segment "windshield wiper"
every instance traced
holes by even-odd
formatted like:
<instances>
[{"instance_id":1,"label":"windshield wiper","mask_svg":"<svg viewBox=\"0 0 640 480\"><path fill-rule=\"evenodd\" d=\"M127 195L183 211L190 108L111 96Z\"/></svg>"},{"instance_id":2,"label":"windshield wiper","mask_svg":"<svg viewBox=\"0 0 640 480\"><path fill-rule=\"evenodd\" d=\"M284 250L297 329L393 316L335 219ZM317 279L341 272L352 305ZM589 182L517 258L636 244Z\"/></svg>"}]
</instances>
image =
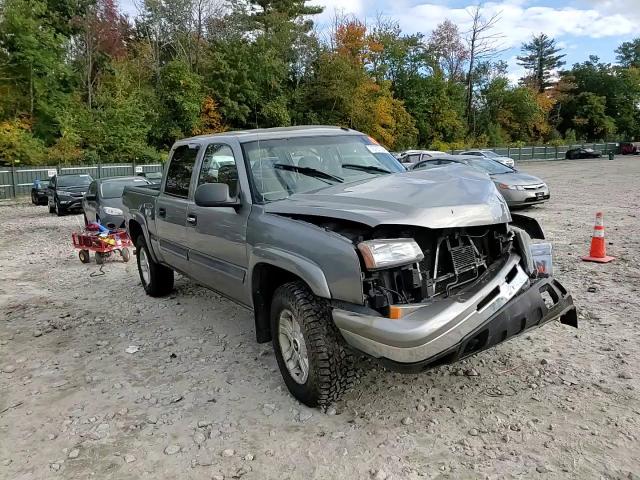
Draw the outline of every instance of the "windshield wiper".
<instances>
[{"instance_id":1,"label":"windshield wiper","mask_svg":"<svg viewBox=\"0 0 640 480\"><path fill-rule=\"evenodd\" d=\"M386 169L380 167L367 165L349 164L342 164L342 168L344 168L361 171L368 172L393 173Z\"/></svg>"},{"instance_id":2,"label":"windshield wiper","mask_svg":"<svg viewBox=\"0 0 640 480\"><path fill-rule=\"evenodd\" d=\"M277 163L273 164L273 168L290 171L294 171L301 174L320 179L331 180L339 183L343 183L344 179L340 177L332 175L316 169L308 167L303 167L294 165L286 164Z\"/></svg>"}]
</instances>

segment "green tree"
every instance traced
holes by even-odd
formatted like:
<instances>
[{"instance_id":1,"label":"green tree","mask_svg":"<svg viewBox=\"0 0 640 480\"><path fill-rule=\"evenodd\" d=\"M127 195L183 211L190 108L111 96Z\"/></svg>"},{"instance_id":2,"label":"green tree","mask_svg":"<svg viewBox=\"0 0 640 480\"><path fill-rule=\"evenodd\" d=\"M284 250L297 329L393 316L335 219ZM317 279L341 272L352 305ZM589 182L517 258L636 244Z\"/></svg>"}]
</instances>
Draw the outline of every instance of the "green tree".
<instances>
[{"instance_id":1,"label":"green tree","mask_svg":"<svg viewBox=\"0 0 640 480\"><path fill-rule=\"evenodd\" d=\"M624 67L631 67L640 68L640 37L630 41L622 43L615 51L618 62Z\"/></svg>"},{"instance_id":2,"label":"green tree","mask_svg":"<svg viewBox=\"0 0 640 480\"><path fill-rule=\"evenodd\" d=\"M1 108L5 115L16 116L28 114L32 119L34 133L47 141L51 141L59 132L58 127L57 114L72 86L71 73L65 61L65 37L57 30L61 29L53 22L59 17L48 9L47 3L41 0L5 0L3 13L0 17L0 83L5 91L11 91L11 98L0 98Z\"/></svg>"},{"instance_id":3,"label":"green tree","mask_svg":"<svg viewBox=\"0 0 640 480\"><path fill-rule=\"evenodd\" d=\"M151 134L158 146L167 148L177 139L190 136L197 127L199 121L201 106L204 96L202 92L202 78L191 70L188 64L182 60L177 59L169 62L161 69L159 82L156 95L159 109L157 120Z\"/></svg>"},{"instance_id":4,"label":"green tree","mask_svg":"<svg viewBox=\"0 0 640 480\"><path fill-rule=\"evenodd\" d=\"M533 37L531 41L522 44L521 50L523 54L517 57L518 63L530 72L532 82L534 87L541 93L551 85L550 79L553 72L563 66L565 63L562 59L566 56L563 54L557 54L562 50L557 47L554 39L549 37L545 33L541 33Z\"/></svg>"},{"instance_id":5,"label":"green tree","mask_svg":"<svg viewBox=\"0 0 640 480\"><path fill-rule=\"evenodd\" d=\"M586 132L579 129L574 123L574 118L584 118L577 111L581 104L575 99L579 97L584 101L593 101L591 96L579 96L583 93L591 93L597 97L604 99L604 115L613 120L616 132L625 137L631 138L640 135L640 123L638 122L640 110L640 83L637 69L617 67L601 62L598 57L591 56L588 61L573 65L572 69L562 73L562 80L570 86L559 105L561 118L559 125L560 131L565 131L569 128L573 128L578 132ZM613 131L606 127L605 132ZM587 129L586 133L594 131ZM595 138L604 138L600 136Z\"/></svg>"},{"instance_id":6,"label":"green tree","mask_svg":"<svg viewBox=\"0 0 640 480\"><path fill-rule=\"evenodd\" d=\"M579 137L583 139L606 139L615 132L616 129L614 120L606 114L606 98L597 95L591 92L583 92L570 100L575 104L575 114L571 120L575 130Z\"/></svg>"}]
</instances>

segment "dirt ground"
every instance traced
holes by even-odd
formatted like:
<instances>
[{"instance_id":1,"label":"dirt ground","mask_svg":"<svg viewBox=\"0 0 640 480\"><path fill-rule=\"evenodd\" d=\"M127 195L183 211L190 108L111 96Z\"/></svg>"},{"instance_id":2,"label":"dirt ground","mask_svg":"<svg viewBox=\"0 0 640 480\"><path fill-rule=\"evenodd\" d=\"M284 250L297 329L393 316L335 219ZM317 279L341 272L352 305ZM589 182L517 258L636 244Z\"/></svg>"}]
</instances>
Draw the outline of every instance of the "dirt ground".
<instances>
[{"instance_id":1,"label":"dirt ground","mask_svg":"<svg viewBox=\"0 0 640 480\"><path fill-rule=\"evenodd\" d=\"M0 207L0 479L96 478L101 479L231 479L300 479L537 478L640 479L640 221L640 157L603 161L548 162L522 165L522 169L542 177L551 185L552 201L527 212L541 221L554 245L556 275L572 293L579 312L579 330L555 323L526 334L461 363L419 375L396 375L376 366L363 371L358 387L326 413L300 406L285 390L270 345L256 345L251 313L184 278L177 278L175 294L160 300L147 297L141 288L135 261L108 260L101 276L97 264L81 264L70 242L70 233L80 225L80 216L55 217L46 208L23 205ZM609 253L618 259L607 265L584 263L578 257L587 253L596 210L604 210Z\"/></svg>"}]
</instances>

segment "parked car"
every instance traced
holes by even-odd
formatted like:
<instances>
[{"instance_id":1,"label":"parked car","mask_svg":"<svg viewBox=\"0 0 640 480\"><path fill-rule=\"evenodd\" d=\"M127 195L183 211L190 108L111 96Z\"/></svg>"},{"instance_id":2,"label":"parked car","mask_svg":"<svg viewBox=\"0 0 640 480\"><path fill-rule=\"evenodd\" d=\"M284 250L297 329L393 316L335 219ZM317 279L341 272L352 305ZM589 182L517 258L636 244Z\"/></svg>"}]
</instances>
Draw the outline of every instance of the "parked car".
<instances>
[{"instance_id":1,"label":"parked car","mask_svg":"<svg viewBox=\"0 0 640 480\"><path fill-rule=\"evenodd\" d=\"M435 156L446 155L445 152L429 150L408 150L399 153L396 158L404 164L414 164L420 161L428 158L432 158Z\"/></svg>"},{"instance_id":2,"label":"parked car","mask_svg":"<svg viewBox=\"0 0 640 480\"><path fill-rule=\"evenodd\" d=\"M447 155L442 157L426 160L412 166L412 170L419 170L454 164L465 164L488 174L506 201L510 208L521 208L545 202L550 198L549 188L544 181L537 177L524 173L493 160L483 157L474 157L463 155Z\"/></svg>"},{"instance_id":3,"label":"parked car","mask_svg":"<svg viewBox=\"0 0 640 480\"><path fill-rule=\"evenodd\" d=\"M124 224L122 197L124 187L128 185L137 186L149 185L152 183L145 178L138 176L132 176L128 177L115 177L96 179L90 184L82 201L82 205L84 213L85 224L97 222L110 229L122 228Z\"/></svg>"},{"instance_id":4,"label":"parked car","mask_svg":"<svg viewBox=\"0 0 640 480\"><path fill-rule=\"evenodd\" d=\"M470 150L459 153L460 155L480 157L491 159L509 167L514 167L515 163L513 159L507 156L500 155L493 151L489 150Z\"/></svg>"},{"instance_id":5,"label":"parked car","mask_svg":"<svg viewBox=\"0 0 640 480\"><path fill-rule=\"evenodd\" d=\"M634 154L640 154L640 142L624 142L620 144L621 154L625 155Z\"/></svg>"},{"instance_id":6,"label":"parked car","mask_svg":"<svg viewBox=\"0 0 640 480\"><path fill-rule=\"evenodd\" d=\"M567 150L565 154L565 159L580 159L599 158L603 156L591 148L575 148Z\"/></svg>"},{"instance_id":7,"label":"parked car","mask_svg":"<svg viewBox=\"0 0 640 480\"><path fill-rule=\"evenodd\" d=\"M163 175L162 172L142 172L137 174L138 176L146 179L152 184L160 184Z\"/></svg>"},{"instance_id":8,"label":"parked car","mask_svg":"<svg viewBox=\"0 0 640 480\"><path fill-rule=\"evenodd\" d=\"M535 268L530 237L543 238L542 230L535 219L512 214L487 175L466 166L407 172L385 149L360 132L332 127L298 127L233 132L189 138L173 144L161 189L125 186L123 197L125 223L137 249L138 270L143 288L149 296L169 295L173 287L175 269L254 311L257 342L272 342L285 385L298 400L310 406L332 404L352 384L354 357L363 353L396 370L414 372L457 361L554 319L577 327L577 316L571 297L559 282ZM233 165L216 166L216 157L233 158Z\"/></svg>"},{"instance_id":9,"label":"parked car","mask_svg":"<svg viewBox=\"0 0 640 480\"><path fill-rule=\"evenodd\" d=\"M66 174L64 175L56 175L50 178L47 191L49 213L56 213L59 217L70 211L77 212L82 209L82 199L89 185L94 180L89 174Z\"/></svg>"},{"instance_id":10,"label":"parked car","mask_svg":"<svg viewBox=\"0 0 640 480\"><path fill-rule=\"evenodd\" d=\"M47 205L48 198L47 196L47 192L49 181L49 179L43 180L36 178L32 184L31 195L31 200L34 205Z\"/></svg>"}]
</instances>

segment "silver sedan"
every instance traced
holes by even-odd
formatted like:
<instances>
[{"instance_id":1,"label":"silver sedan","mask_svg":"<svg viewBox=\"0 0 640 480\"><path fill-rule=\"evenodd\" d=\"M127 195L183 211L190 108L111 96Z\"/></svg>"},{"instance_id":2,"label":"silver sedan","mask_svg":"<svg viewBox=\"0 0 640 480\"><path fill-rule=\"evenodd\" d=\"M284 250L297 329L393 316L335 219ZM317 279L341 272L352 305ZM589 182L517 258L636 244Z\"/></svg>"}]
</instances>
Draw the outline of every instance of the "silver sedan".
<instances>
[{"instance_id":1,"label":"silver sedan","mask_svg":"<svg viewBox=\"0 0 640 480\"><path fill-rule=\"evenodd\" d=\"M544 181L537 177L518 171L499 162L483 157L475 157L464 155L446 155L418 162L411 166L411 170L427 169L454 163L465 164L488 174L511 208L523 208L549 200L550 196L549 188Z\"/></svg>"}]
</instances>

